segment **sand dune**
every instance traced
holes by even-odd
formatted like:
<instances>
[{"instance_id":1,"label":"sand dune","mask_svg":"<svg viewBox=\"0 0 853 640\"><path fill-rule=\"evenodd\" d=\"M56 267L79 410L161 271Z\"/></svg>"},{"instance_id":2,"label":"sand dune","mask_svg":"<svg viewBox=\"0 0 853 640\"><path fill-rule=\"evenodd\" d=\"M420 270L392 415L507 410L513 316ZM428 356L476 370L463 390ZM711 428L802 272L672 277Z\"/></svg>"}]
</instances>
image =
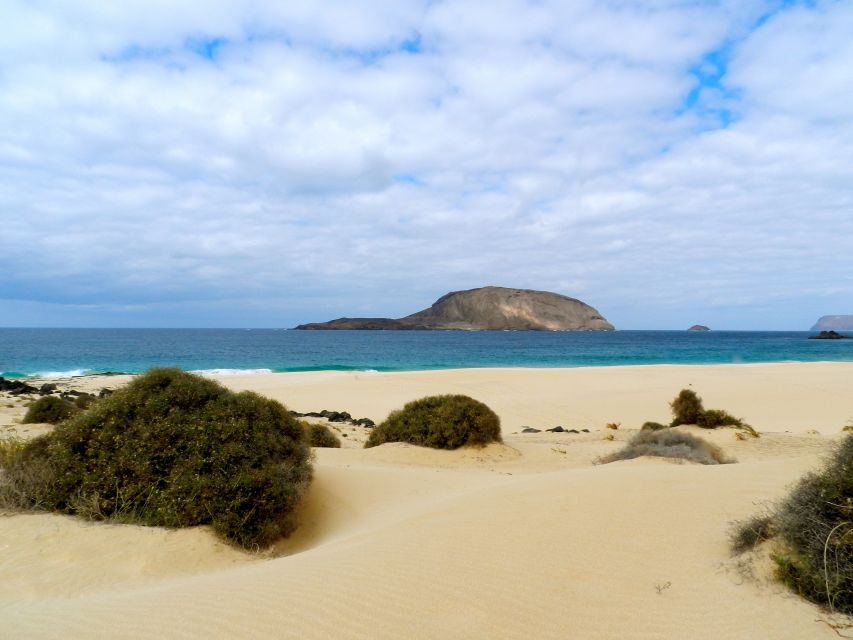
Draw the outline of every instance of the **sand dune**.
<instances>
[{"instance_id":1,"label":"sand dune","mask_svg":"<svg viewBox=\"0 0 853 640\"><path fill-rule=\"evenodd\" d=\"M847 417L841 392L853 371L852 365L780 365L755 367L671 367L604 370L438 372L413 374L287 374L225 380L236 388L253 387L301 410L336 408L377 419L406 400L437 391L465 391L495 406L505 423L505 443L478 450L443 452L396 444L370 449L317 450L316 479L300 512L300 530L268 553L251 556L218 543L205 528L173 532L152 528L95 525L53 515L13 515L0 518L0 638L742 638L836 638L817 609L770 583L760 565L755 571L758 581L746 581L727 549L728 522L755 512L756 504L782 496L787 486L819 460L833 438L807 432L813 428L837 434ZM646 459L594 466L591 460L622 445L632 431L603 429L613 419L630 425L665 417L667 400L690 381L708 402L741 415L766 432L775 416L793 412L775 432L741 442L730 429L703 433L740 461L736 464L711 467ZM589 434L513 434L524 423L588 426ZM763 406L775 399L785 407Z\"/></svg>"}]
</instances>

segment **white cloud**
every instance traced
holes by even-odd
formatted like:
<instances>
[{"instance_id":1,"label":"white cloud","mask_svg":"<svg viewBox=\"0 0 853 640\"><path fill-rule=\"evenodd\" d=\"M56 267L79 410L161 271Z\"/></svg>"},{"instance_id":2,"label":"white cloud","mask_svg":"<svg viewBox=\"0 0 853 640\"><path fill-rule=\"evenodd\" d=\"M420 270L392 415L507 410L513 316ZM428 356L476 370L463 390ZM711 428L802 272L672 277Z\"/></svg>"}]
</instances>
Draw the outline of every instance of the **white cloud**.
<instances>
[{"instance_id":1,"label":"white cloud","mask_svg":"<svg viewBox=\"0 0 853 640\"><path fill-rule=\"evenodd\" d=\"M235 299L248 306L246 324L279 325L353 312L394 315L414 311L447 290L490 283L557 290L589 300L620 327L681 326L685 313L722 318L733 327L805 327L817 314L841 312L853 289L853 178L852 11L848 2L774 8L771 2L518 2L252 3L125 3L7 2L0 10L0 267L0 298L13 300L2 307L14 325L57 309L57 322L88 322L80 309L98 309L119 324L129 322L124 308L171 309L187 324L233 323ZM697 94L698 77L712 78Z\"/></svg>"}]
</instances>

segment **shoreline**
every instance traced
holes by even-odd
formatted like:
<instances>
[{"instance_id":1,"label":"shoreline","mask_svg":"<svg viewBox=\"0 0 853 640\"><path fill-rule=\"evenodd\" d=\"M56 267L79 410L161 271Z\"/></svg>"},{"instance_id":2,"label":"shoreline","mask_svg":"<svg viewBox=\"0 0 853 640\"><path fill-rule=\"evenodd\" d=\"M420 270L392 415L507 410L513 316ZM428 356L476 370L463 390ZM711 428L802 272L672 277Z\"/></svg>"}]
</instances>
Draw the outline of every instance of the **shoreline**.
<instances>
[{"instance_id":1,"label":"shoreline","mask_svg":"<svg viewBox=\"0 0 853 640\"><path fill-rule=\"evenodd\" d=\"M526 371L624 369L670 367L744 367L814 365L853 365L852 360L792 360L741 362L707 362L687 363L681 362L618 364L594 364L539 366L522 365L516 366L503 365L495 366L464 366L440 368L401 369L351 368L308 368L277 370L266 367L192 369L187 372L210 377L257 376L295 374L334 373L387 374L407 374L489 370L500 371ZM147 369L139 372L121 371L95 372L72 375L64 375L69 372L32 373L13 376L9 373L3 372L0 376L12 380L47 382L63 382L96 378L111 378L142 375ZM151 368L173 368L177 365L159 365Z\"/></svg>"},{"instance_id":2,"label":"shoreline","mask_svg":"<svg viewBox=\"0 0 853 640\"><path fill-rule=\"evenodd\" d=\"M501 418L505 434L526 426L536 427L599 428L610 422L620 422L627 428L638 428L644 421L668 422L670 400L683 388L691 388L704 398L707 408L721 408L743 419L759 431L836 434L853 421L853 398L849 397L849 381L853 379L853 362L826 361L695 365L676 364L569 367L481 367L458 369L391 371L330 370L219 375L207 375L235 391L253 391L277 400L298 412L327 410L344 411L380 422L392 411L419 397L447 393L470 395L492 407ZM51 383L93 393L127 383L135 374L121 375L94 375L63 379L28 379L31 384Z\"/></svg>"}]
</instances>

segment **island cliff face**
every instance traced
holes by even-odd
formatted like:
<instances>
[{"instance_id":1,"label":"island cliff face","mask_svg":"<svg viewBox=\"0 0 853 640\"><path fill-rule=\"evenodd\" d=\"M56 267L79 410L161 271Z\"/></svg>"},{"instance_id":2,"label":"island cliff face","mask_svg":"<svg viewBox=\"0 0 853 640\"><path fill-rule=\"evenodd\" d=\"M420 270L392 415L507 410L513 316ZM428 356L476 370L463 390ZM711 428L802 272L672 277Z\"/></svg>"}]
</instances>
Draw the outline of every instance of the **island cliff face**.
<instances>
[{"instance_id":1,"label":"island cliff face","mask_svg":"<svg viewBox=\"0 0 853 640\"><path fill-rule=\"evenodd\" d=\"M328 322L299 325L296 329L329 330L333 329L454 330L536 330L559 331L611 331L615 328L594 308L576 299L548 292L490 286L466 291L452 292L441 297L429 308L400 319L370 318L342 318Z\"/></svg>"},{"instance_id":2,"label":"island cliff face","mask_svg":"<svg viewBox=\"0 0 853 640\"><path fill-rule=\"evenodd\" d=\"M827 331L831 330L838 331L848 331L853 330L853 315L828 315L820 318L811 329L813 331Z\"/></svg>"}]
</instances>

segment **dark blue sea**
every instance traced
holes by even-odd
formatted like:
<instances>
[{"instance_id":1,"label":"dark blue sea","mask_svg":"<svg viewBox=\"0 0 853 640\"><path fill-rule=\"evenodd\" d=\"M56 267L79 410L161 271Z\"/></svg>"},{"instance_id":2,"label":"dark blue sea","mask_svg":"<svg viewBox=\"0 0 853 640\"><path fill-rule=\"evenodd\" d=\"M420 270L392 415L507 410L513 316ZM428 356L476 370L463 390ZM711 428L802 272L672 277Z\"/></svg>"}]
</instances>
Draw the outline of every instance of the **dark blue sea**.
<instances>
[{"instance_id":1,"label":"dark blue sea","mask_svg":"<svg viewBox=\"0 0 853 640\"><path fill-rule=\"evenodd\" d=\"M853 340L807 340L808 332L741 332L631 331L576 333L529 332L397 331L322 331L211 329L44 329L0 328L0 375L8 377L82 375L109 372L140 372L155 366L175 366L192 371L248 372L332 370L364 370L391 371L481 367L565 367L655 364L701 364L809 361L853 361Z\"/></svg>"}]
</instances>

